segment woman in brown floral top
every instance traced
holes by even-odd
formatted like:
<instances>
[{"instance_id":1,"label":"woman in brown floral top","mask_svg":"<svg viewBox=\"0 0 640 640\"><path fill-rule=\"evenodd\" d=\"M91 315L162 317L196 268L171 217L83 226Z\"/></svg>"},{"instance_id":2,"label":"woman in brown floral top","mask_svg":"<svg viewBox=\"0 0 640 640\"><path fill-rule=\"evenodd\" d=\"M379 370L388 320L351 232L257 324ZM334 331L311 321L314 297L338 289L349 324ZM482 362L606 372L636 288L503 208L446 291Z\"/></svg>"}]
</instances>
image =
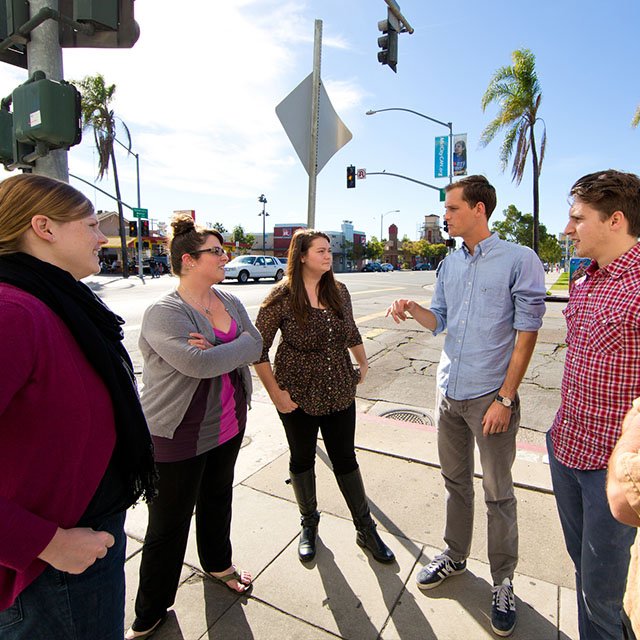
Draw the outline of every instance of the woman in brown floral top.
<instances>
[{"instance_id":1,"label":"woman in brown floral top","mask_svg":"<svg viewBox=\"0 0 640 640\"><path fill-rule=\"evenodd\" d=\"M312 230L298 230L293 236L289 251L287 279L275 287L264 301L255 324L264 338L262 358L255 366L257 373L275 405L284 426L290 449L290 477L301 515L302 529L298 549L300 561L307 562L315 558L318 521L314 465L317 437L320 429L338 484L350 510L357 532L357 543L371 552L377 561L392 562L395 554L381 540L371 515L355 453L355 386L364 379L369 368L361 337L354 321L349 294L345 286L334 279L329 236L321 232ZM281 333L273 370L269 361L269 351L278 328ZM354 368L348 351L350 350L359 366Z\"/></svg>"}]
</instances>

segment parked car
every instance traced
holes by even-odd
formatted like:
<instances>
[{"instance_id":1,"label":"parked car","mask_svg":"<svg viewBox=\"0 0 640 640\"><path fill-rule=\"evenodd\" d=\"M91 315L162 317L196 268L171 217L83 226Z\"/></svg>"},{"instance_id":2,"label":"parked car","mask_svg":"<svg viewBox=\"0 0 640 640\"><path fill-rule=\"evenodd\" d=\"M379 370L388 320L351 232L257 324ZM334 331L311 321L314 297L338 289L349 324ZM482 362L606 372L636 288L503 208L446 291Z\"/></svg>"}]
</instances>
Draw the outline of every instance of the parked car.
<instances>
[{"instance_id":1,"label":"parked car","mask_svg":"<svg viewBox=\"0 0 640 640\"><path fill-rule=\"evenodd\" d=\"M246 283L250 278L257 282L262 278L273 278L276 282L282 280L286 266L277 258L271 256L243 255L232 260L224 266L225 274L225 279L236 279L241 283Z\"/></svg>"},{"instance_id":2,"label":"parked car","mask_svg":"<svg viewBox=\"0 0 640 640\"><path fill-rule=\"evenodd\" d=\"M364 265L361 270L363 272L381 272L383 271L382 266L380 263L376 262L371 262Z\"/></svg>"},{"instance_id":3,"label":"parked car","mask_svg":"<svg viewBox=\"0 0 640 640\"><path fill-rule=\"evenodd\" d=\"M431 270L431 268L432 268L430 263L419 263L421 264L417 264L411 269L414 270L418 271Z\"/></svg>"},{"instance_id":4,"label":"parked car","mask_svg":"<svg viewBox=\"0 0 640 640\"><path fill-rule=\"evenodd\" d=\"M381 266L383 271L387 272L392 271L395 269L391 263L382 263Z\"/></svg>"}]
</instances>

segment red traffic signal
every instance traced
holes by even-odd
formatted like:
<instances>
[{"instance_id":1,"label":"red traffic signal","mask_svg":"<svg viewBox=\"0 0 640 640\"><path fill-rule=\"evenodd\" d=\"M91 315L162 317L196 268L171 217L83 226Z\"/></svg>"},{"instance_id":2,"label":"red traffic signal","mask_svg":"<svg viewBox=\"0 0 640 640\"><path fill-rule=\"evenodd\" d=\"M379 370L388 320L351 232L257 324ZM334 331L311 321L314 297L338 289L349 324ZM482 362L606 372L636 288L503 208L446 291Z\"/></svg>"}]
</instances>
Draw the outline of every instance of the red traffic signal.
<instances>
[{"instance_id":1,"label":"red traffic signal","mask_svg":"<svg viewBox=\"0 0 640 640\"><path fill-rule=\"evenodd\" d=\"M347 168L347 188L355 188L355 186L356 170L354 165L349 165Z\"/></svg>"}]
</instances>

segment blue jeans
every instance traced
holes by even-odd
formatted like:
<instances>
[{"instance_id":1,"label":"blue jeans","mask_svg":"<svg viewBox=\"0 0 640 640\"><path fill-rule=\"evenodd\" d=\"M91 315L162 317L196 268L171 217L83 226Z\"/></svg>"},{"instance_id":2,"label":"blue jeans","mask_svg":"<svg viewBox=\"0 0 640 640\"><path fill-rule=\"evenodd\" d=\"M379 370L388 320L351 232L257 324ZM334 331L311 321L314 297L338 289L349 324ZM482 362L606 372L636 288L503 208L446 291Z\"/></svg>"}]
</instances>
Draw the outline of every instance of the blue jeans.
<instances>
[{"instance_id":1,"label":"blue jeans","mask_svg":"<svg viewBox=\"0 0 640 640\"><path fill-rule=\"evenodd\" d=\"M611 514L606 497L606 470L579 470L566 467L555 458L549 432L547 442L553 487L567 550L575 566L580 640L620 640L624 637L621 619L622 604L630 558L630 548L635 539L636 529L619 523Z\"/></svg>"},{"instance_id":2,"label":"blue jeans","mask_svg":"<svg viewBox=\"0 0 640 640\"><path fill-rule=\"evenodd\" d=\"M82 574L73 575L48 566L43 573L20 594L13 605L0 613L0 639L10 640L122 640L124 633L124 568L126 537L123 530L125 514L121 513L106 520L97 529L110 532L115 537L115 543L104 558L98 560Z\"/></svg>"}]
</instances>

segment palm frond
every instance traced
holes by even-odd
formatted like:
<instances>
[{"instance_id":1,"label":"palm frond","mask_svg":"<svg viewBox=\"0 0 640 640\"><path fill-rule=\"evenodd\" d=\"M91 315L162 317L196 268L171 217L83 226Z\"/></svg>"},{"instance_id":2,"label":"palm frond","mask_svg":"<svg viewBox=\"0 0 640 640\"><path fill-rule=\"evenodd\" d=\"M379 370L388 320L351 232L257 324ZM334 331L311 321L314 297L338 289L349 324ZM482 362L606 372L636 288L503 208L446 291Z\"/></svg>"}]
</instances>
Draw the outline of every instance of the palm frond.
<instances>
[{"instance_id":1,"label":"palm frond","mask_svg":"<svg viewBox=\"0 0 640 640\"><path fill-rule=\"evenodd\" d=\"M502 122L497 118L493 119L483 131L480 137L479 144L481 147L485 147L492 141L503 126Z\"/></svg>"},{"instance_id":2,"label":"palm frond","mask_svg":"<svg viewBox=\"0 0 640 640\"><path fill-rule=\"evenodd\" d=\"M545 154L546 146L546 125L542 119L537 119L542 123L543 129L542 134L540 140L540 146L538 166L538 171L540 175L541 172Z\"/></svg>"},{"instance_id":3,"label":"palm frond","mask_svg":"<svg viewBox=\"0 0 640 640\"><path fill-rule=\"evenodd\" d=\"M640 105L639 105L636 111L631 123L632 127L637 127L640 123Z\"/></svg>"},{"instance_id":4,"label":"palm frond","mask_svg":"<svg viewBox=\"0 0 640 640\"><path fill-rule=\"evenodd\" d=\"M504 172L508 164L513 151L513 147L515 143L518 132L518 124L514 124L507 133L504 140L499 154L502 172Z\"/></svg>"},{"instance_id":5,"label":"palm frond","mask_svg":"<svg viewBox=\"0 0 640 640\"><path fill-rule=\"evenodd\" d=\"M512 180L518 185L521 183L526 166L526 162L530 147L530 133L531 131L529 123L524 119L518 124L517 131L517 143L512 168Z\"/></svg>"},{"instance_id":6,"label":"palm frond","mask_svg":"<svg viewBox=\"0 0 640 640\"><path fill-rule=\"evenodd\" d=\"M124 129L126 136L127 144L126 146L128 154L132 152L132 140L129 128L128 127L124 121L120 118L118 118Z\"/></svg>"}]
</instances>

